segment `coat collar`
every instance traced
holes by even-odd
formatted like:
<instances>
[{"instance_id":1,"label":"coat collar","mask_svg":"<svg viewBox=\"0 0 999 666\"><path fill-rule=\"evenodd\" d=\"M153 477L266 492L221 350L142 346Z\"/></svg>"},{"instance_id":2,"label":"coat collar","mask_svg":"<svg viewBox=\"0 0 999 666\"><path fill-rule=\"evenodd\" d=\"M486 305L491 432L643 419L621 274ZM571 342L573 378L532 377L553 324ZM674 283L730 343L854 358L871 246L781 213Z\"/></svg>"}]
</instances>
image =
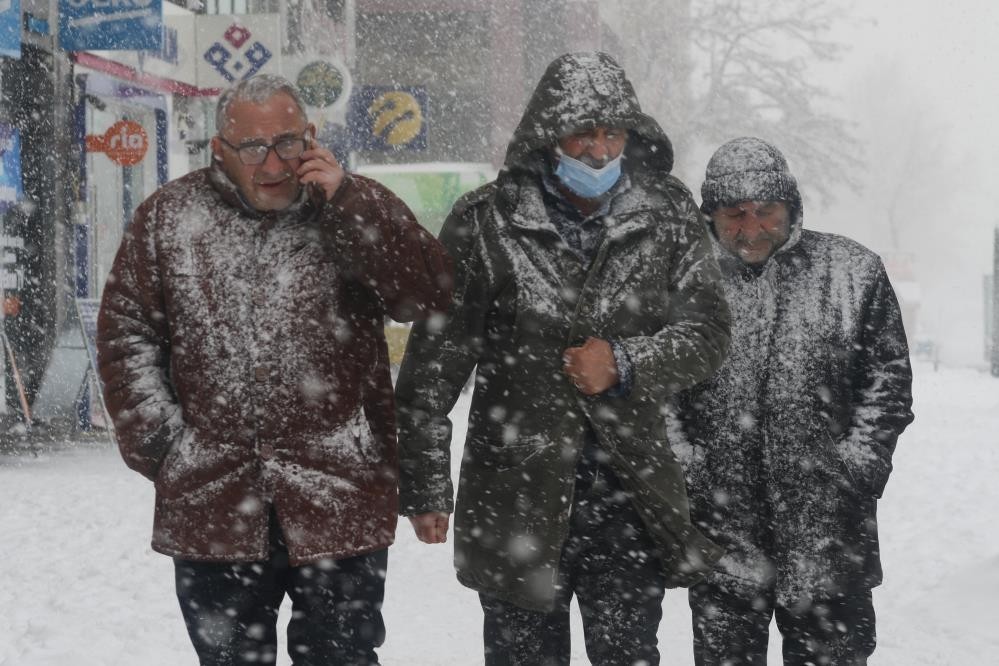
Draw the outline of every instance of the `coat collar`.
<instances>
[{"instance_id":1,"label":"coat collar","mask_svg":"<svg viewBox=\"0 0 999 666\"><path fill-rule=\"evenodd\" d=\"M226 174L218 160L212 159L211 164L207 169L209 182L224 202L242 215L256 219L278 219L290 216L303 217L309 217L320 209L325 201L321 190L303 187L297 199L286 208L279 211L260 211L252 207L242 195L235 183Z\"/></svg>"},{"instance_id":2,"label":"coat collar","mask_svg":"<svg viewBox=\"0 0 999 666\"><path fill-rule=\"evenodd\" d=\"M525 172L511 173L501 174L496 200L498 212L507 219L511 226L523 231L558 234L556 227L551 221L544 196L542 178L537 173ZM663 198L642 185L642 178L636 178L626 173L623 177L628 178L627 186L610 200L608 209L603 218L608 240L617 240L660 223L654 216L638 214L670 205Z\"/></svg>"}]
</instances>

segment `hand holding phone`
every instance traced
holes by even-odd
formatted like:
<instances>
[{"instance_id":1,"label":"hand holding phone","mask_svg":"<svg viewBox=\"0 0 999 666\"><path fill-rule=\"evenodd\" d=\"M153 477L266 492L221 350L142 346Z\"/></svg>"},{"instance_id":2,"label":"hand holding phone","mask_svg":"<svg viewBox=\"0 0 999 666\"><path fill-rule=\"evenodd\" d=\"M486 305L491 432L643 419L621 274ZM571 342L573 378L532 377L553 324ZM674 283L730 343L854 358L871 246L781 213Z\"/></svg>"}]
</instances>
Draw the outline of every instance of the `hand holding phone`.
<instances>
[{"instance_id":1,"label":"hand holding phone","mask_svg":"<svg viewBox=\"0 0 999 666\"><path fill-rule=\"evenodd\" d=\"M306 135L308 143L306 151L301 156L302 162L297 171L298 179L307 187L321 187L327 201L331 200L342 183L345 177L345 171L331 151L321 146L316 140L311 129Z\"/></svg>"}]
</instances>

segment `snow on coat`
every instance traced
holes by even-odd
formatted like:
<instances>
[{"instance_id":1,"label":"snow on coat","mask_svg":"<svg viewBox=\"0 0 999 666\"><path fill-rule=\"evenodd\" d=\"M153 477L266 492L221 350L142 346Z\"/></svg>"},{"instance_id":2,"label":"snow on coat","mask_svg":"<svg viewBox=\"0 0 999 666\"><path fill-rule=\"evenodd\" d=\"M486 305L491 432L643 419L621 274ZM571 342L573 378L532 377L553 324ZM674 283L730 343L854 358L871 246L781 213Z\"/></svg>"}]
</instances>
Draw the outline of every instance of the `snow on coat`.
<instances>
[{"instance_id":1,"label":"snow on coat","mask_svg":"<svg viewBox=\"0 0 999 666\"><path fill-rule=\"evenodd\" d=\"M722 361L728 342L728 317L710 244L688 190L669 174L672 150L660 127L642 113L621 69L607 57L569 55L554 62L538 86L507 153L506 167L496 181L459 200L440 235L456 263L455 301L444 319L415 325L396 385L401 459L401 501L403 513L454 512L455 564L461 583L527 608L552 608L559 558L568 530L577 467L587 430L592 427L661 551L671 585L686 585L702 576L721 552L690 525L682 472L666 442L663 406L668 394L706 378ZM560 133L601 123L630 129L624 165L632 186L612 199L600 247L589 267L564 242L549 219L539 173ZM581 395L562 370L562 352L591 336L618 341L633 364L633 388L627 397ZM474 369L474 391L455 507L449 466L450 412Z\"/></svg>"},{"instance_id":2,"label":"snow on coat","mask_svg":"<svg viewBox=\"0 0 999 666\"><path fill-rule=\"evenodd\" d=\"M168 555L192 560L245 561L267 559L269 506L274 507L294 565L323 558L342 558L383 548L392 543L397 517L397 457L393 398L383 328L385 314L403 322L448 307L451 263L441 245L417 224L405 205L380 185L358 176L348 176L330 203L316 190L283 211L261 214L247 208L217 164L167 184L141 205L122 243L104 291L98 326L99 367L122 454L127 464L156 483L153 549Z\"/></svg>"},{"instance_id":3,"label":"snow on coat","mask_svg":"<svg viewBox=\"0 0 999 666\"><path fill-rule=\"evenodd\" d=\"M879 256L842 236L802 230L800 219L793 221L792 235L758 273L714 242L733 319L730 353L721 369L708 380L675 397L680 420L670 437L686 472L694 522L727 549L713 576L717 583L750 595L775 586L781 603L790 606L805 599L834 597L837 593L870 589L881 582L875 501L885 489L898 436L912 420L910 362L899 307Z\"/></svg>"}]
</instances>

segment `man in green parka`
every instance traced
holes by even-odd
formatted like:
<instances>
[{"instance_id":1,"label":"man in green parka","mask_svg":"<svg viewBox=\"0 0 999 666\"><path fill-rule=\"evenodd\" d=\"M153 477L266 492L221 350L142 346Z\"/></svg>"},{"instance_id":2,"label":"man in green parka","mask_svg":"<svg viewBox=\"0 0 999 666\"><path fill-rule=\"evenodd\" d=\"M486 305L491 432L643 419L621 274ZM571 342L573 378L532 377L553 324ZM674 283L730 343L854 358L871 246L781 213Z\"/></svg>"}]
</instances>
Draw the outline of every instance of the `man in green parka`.
<instances>
[{"instance_id":1,"label":"man in green parka","mask_svg":"<svg viewBox=\"0 0 999 666\"><path fill-rule=\"evenodd\" d=\"M456 263L454 302L445 316L414 326L396 387L401 463L401 508L425 543L442 542L454 512L455 565L460 583L479 591L483 609L486 664L569 664L569 602L575 594L581 609L588 655L594 664L659 664L656 635L665 588L697 582L722 552L691 526L682 472L665 438L663 405L670 394L705 379L722 363L729 341L729 318L709 240L689 191L670 174L673 148L658 123L641 112L634 90L619 65L605 53L564 55L553 61L540 81L510 144L499 178L459 200L445 224L440 237ZM475 379L456 508L450 474L451 410L474 369Z\"/></svg>"}]
</instances>

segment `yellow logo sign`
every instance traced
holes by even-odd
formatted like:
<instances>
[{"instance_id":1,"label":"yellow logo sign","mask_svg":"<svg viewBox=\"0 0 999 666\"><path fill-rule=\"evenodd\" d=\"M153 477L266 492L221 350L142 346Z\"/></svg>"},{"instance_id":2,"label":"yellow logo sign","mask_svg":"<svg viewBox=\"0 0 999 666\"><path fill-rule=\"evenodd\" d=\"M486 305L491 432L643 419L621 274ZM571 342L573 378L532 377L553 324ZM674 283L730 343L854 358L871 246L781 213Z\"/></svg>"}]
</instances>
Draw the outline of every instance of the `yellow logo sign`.
<instances>
[{"instance_id":1,"label":"yellow logo sign","mask_svg":"<svg viewBox=\"0 0 999 666\"><path fill-rule=\"evenodd\" d=\"M418 100L411 94L401 91L391 91L379 94L367 109L368 114L372 121L372 133L390 146L403 146L414 140L420 133L423 123L423 114Z\"/></svg>"}]
</instances>

